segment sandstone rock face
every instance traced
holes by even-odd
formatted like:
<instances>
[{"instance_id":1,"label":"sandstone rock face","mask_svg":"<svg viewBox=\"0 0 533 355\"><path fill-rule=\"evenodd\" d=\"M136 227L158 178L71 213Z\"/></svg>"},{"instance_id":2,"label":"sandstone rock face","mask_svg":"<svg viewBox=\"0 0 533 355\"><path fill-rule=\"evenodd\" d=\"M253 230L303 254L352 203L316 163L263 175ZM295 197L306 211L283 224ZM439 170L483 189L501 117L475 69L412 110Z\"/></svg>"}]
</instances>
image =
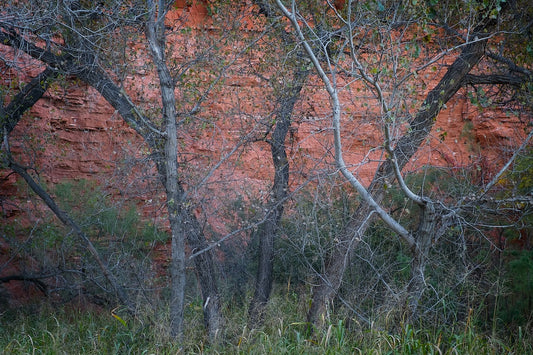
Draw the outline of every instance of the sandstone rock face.
<instances>
[{"instance_id":1,"label":"sandstone rock face","mask_svg":"<svg viewBox=\"0 0 533 355\"><path fill-rule=\"evenodd\" d=\"M26 116L15 130L10 141L12 150L28 163L34 163L45 175L45 179L53 184L65 179L93 178L110 173L116 168L116 162L130 155L141 157L147 154L146 148L133 129L129 128L115 111L93 88L67 79L50 89ZM469 164L475 156L483 156L497 164L501 148L513 148L524 134L522 122L516 117L500 111L487 109L481 111L460 92L439 115L430 139L411 164L411 170L426 164L447 166ZM217 153L234 145L243 133L250 131L250 115L267 116L271 107L264 99L267 85L254 75L242 73L242 65L249 57L235 63L235 69L229 71L216 93L203 106L203 119L208 118L216 128L186 129L182 135L186 149L200 156L215 155L208 160L214 161ZM328 97L316 77L311 79L311 90L303 93L295 115L289 143L293 159L302 159L302 155L323 158L325 149L329 149L332 141L328 111ZM362 110L351 97L343 105L343 137L348 161L355 166L362 179L369 182L376 164L364 162L370 147L379 147L382 143L381 129L372 110ZM256 179L258 183L267 185L272 175L268 145L260 140L247 146L241 162L232 174ZM209 27L208 5L204 0L192 1L177 0L167 19L169 26ZM130 77L130 96L157 107L159 100L153 69L135 70ZM179 49L173 53L179 58L183 43L188 47L195 47L194 34L189 33L169 38L175 40L168 45ZM24 81L38 74L42 67L36 64L21 63L31 68L24 72L17 72L18 80ZM3 191L15 191L14 177L4 172ZM433 81L425 82L426 92L439 81L437 75ZM139 64L146 61L142 54L134 60ZM335 1L335 7L342 8L345 1ZM27 149L39 149L30 157ZM402 134L406 126L398 128L397 134ZM325 159L324 164L332 163L331 156ZM10 82L15 77L5 77L4 82ZM420 92L418 99L424 98L425 92ZM243 102L234 103L238 96ZM177 93L179 105L182 97ZM145 51L142 45L137 50ZM32 61L21 57L21 61Z\"/></svg>"},{"instance_id":2,"label":"sandstone rock face","mask_svg":"<svg viewBox=\"0 0 533 355\"><path fill-rule=\"evenodd\" d=\"M135 200L142 214L165 226L162 190L153 167L149 160L149 151L135 131L127 126L115 110L92 88L68 78L50 89L17 126L10 139L11 150L22 163L38 168L40 179L50 187L63 181L85 179L97 181L112 197ZM193 200L198 202L198 216L208 222L214 233L225 233L231 230L220 210L227 214L237 213L226 204L239 198L265 200L272 184L273 171L269 146L262 137L265 118L269 116L272 105L267 83L246 71L246 63L260 59L247 57L235 62L235 67L227 72L227 76L211 94L198 118L182 122L180 157L184 180ZM405 169L415 171L426 165L454 167L482 164L488 175L496 170L524 136L523 125L519 118L496 110L480 110L469 102L464 92L460 92L439 115L429 139ZM292 191L317 174L334 172L328 98L317 77L311 77L309 88L305 89L296 110L288 144L292 175L290 184ZM383 155L382 145L383 137L374 109L362 106L362 102L346 96L343 105L343 140L346 161L361 180L369 184ZM37 208L33 200L27 199L24 184L13 174L5 170L0 172L0 186L2 198L2 224L10 224L17 218L31 226L39 216L26 213ZM157 111L159 103L153 68L144 68L131 75L127 89L144 108ZM185 14L192 25L206 24L209 20L206 5L200 1L191 7L184 1L177 1L176 7L167 20L171 26ZM169 39L176 49L175 56L184 60L186 56L178 50L192 50L197 43L189 32ZM251 131L257 139L251 139L215 170L211 169ZM176 94L179 104L188 107L187 96L189 92L179 89ZM138 65L144 61L145 49L139 45ZM401 135L407 127L400 123L394 134ZM432 89L438 80L436 76L425 85ZM40 71L36 66L27 76L32 77ZM245 24L247 31L254 31L254 24ZM7 260L3 248L0 265ZM200 76L191 81L203 82ZM418 100L425 95L422 91Z\"/></svg>"}]
</instances>

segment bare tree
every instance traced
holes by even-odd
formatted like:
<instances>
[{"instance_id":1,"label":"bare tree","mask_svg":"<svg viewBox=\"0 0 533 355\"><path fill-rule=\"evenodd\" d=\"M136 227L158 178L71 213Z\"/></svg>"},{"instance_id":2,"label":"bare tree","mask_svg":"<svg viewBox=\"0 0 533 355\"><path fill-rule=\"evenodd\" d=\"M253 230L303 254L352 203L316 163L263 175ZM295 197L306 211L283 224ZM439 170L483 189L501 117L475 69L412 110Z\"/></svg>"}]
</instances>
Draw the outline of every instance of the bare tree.
<instances>
[{"instance_id":1,"label":"bare tree","mask_svg":"<svg viewBox=\"0 0 533 355\"><path fill-rule=\"evenodd\" d=\"M504 21L508 21L502 6L476 7L474 12L462 9L446 8L425 4L419 13L416 8L396 3L356 3L348 0L341 9L328 2L323 19L334 18L338 26L331 25L328 32L323 32L324 24L305 12L309 8L292 0L286 6L282 1L276 0L276 4L290 23L296 36L314 65L329 95L335 146L335 162L339 171L358 193L363 201L338 237L338 243L331 253L324 272L319 276L318 286L314 289L312 305L308 317L309 322L318 325L325 318L327 307L339 289L353 250L363 238L368 227L377 215L401 238L411 252L411 277L405 291L409 317L416 317L418 303L426 287L424 272L429 250L433 243L451 222L446 219L457 211L411 191L404 181L402 170L429 136L437 115L455 94L475 76L470 75L487 51L487 45ZM343 158L341 117L343 109L339 93L348 82L361 82L361 86L372 93L383 134L383 153L386 158L381 162L369 187L365 187L353 172ZM458 51L459 53L434 88L429 91L412 119L407 105L403 104L409 83L431 66ZM386 189L396 179L405 197L420 206L418 227L410 232L383 207ZM437 42L435 30L452 34L453 42L442 42L443 46L423 61L416 43L412 61L407 64L403 59L409 55L406 34L417 25L435 29L426 32L428 40ZM532 78L528 75L522 75L517 72L505 75L505 80L486 75L476 81L494 84L517 82L525 83ZM463 32L453 32L451 20L466 24ZM429 22L425 17L428 9L437 20ZM400 127L404 124L409 127L406 131ZM514 28L518 33L525 28Z\"/></svg>"},{"instance_id":2,"label":"bare tree","mask_svg":"<svg viewBox=\"0 0 533 355\"><path fill-rule=\"evenodd\" d=\"M221 75L217 75L214 80L190 106L190 111L177 113L175 92L178 81L200 59L194 59L182 66L177 77L172 73L166 40L168 28L165 24L166 15L174 2L161 0L143 5L137 2L113 2L107 5L62 1L44 4L26 2L9 4L4 13L0 24L2 43L28 55L50 67L52 72L75 76L94 88L120 113L122 117L143 139L151 151L151 158L155 165L166 194L166 205L172 237L171 288L171 334L179 338L183 333L183 315L185 288L185 242L194 251L203 251L195 254L194 260L202 293L205 322L211 339L215 339L223 324L219 294L215 277L213 256L204 236L202 227L194 212L194 205L183 185L183 179L179 171L178 117L191 117L196 113ZM151 116L126 93L123 82L129 66L127 56L128 40L145 36L159 80L159 90L161 101L161 116L155 115ZM109 45L114 46L114 51L108 51Z\"/></svg>"},{"instance_id":3,"label":"bare tree","mask_svg":"<svg viewBox=\"0 0 533 355\"><path fill-rule=\"evenodd\" d=\"M491 181L474 196L440 200L414 188L407 181L404 169L431 136L438 114L462 88L484 85L512 88L511 95L524 99L524 85L531 83L530 64L510 61L506 50L498 50L499 38L523 34L531 25L508 10L516 2L487 4L472 2L450 7L430 1L417 6L390 1L339 2L260 1L259 10L268 16L281 37L280 45L288 46L290 51L282 58L290 62L278 73L271 74L275 95L273 113L262 116L260 138L269 144L274 168L273 186L260 221L245 228L259 227L256 234L260 242L260 255L254 295L250 308L250 324L258 325L272 288L275 239L279 237L281 220L289 194L289 162L286 143L295 105L314 66L327 93L327 99L318 104L330 109L331 126L323 131L333 131L334 172L340 172L362 201L343 227L338 229L318 277L308 318L315 325L326 319L327 307L338 293L355 249L366 242L368 228L379 217L408 251L410 261L409 278L395 299L396 305L414 321L420 312L419 304L427 290L426 270L432 249L443 233L456 223L468 223L466 216L477 202L488 203L484 195L497 184ZM165 193L165 202L172 239L171 274L171 335L182 337L185 297L186 245L190 248L200 285L205 322L211 339L216 339L224 324L212 250L239 231L233 231L214 243L208 243L198 211L202 209L195 197L199 186L211 180L215 170L241 146L257 139L257 131L243 124L240 138L235 146L220 154L217 164L210 163L198 184L187 178L186 165L192 160L182 146L186 123L199 117L202 106L237 57L257 42L251 41L222 60L211 55L220 44L200 43L206 47L182 63L175 59L167 37L179 31L167 23L172 0L144 1L87 2L81 1L11 1L0 14L0 41L17 55L27 55L42 66L40 75L1 111L4 140L23 110L33 104L47 88L49 79L57 75L74 76L97 90L145 142ZM372 108L363 112L380 130L380 144L369 149L364 161L357 165L345 158L347 138L343 131L350 103L342 100L361 101ZM143 97L143 87L128 77L135 64L135 44L147 45L141 55L144 70L156 72L157 103ZM394 184L410 204L418 206L411 215L415 223L405 224L388 208L387 193ZM374 176L368 187L358 175L356 166L375 164ZM209 74L187 84L185 79L197 65L209 68ZM427 75L439 82L429 90L425 90L422 77ZM288 19L292 33L286 33L287 23L273 15L275 7ZM211 39L221 43L225 38L222 30ZM60 219L76 231L76 226L59 213ZM502 168L500 176L513 164L514 156ZM20 167L8 159L14 171ZM110 274L108 282L117 285Z\"/></svg>"}]
</instances>

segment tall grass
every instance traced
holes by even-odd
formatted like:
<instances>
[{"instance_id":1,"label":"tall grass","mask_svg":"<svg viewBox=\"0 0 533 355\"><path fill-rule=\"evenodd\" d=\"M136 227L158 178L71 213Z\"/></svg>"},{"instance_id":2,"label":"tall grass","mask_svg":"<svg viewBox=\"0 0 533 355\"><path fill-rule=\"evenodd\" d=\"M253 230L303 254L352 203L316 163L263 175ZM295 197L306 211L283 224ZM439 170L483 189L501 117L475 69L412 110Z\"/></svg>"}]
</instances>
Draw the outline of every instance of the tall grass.
<instances>
[{"instance_id":1,"label":"tall grass","mask_svg":"<svg viewBox=\"0 0 533 355\"><path fill-rule=\"evenodd\" d=\"M500 338L477 331L472 322L445 329L420 329L407 325L392 333L372 328L362 329L339 319L310 335L307 323L298 320L302 313L290 298L277 296L270 305L271 315L261 329L249 329L246 325L246 309L228 309L228 322L217 344L209 344L204 337L201 312L194 301L188 305L186 334L182 343L178 343L167 335L165 314L158 315L149 323L140 316L136 318L101 310L81 310L70 307L53 308L47 305L35 308L3 311L0 315L0 352L10 354L103 354L129 353L134 354L175 354L179 353L196 354L388 354L533 354L532 336L530 332L521 329L514 337Z\"/></svg>"}]
</instances>

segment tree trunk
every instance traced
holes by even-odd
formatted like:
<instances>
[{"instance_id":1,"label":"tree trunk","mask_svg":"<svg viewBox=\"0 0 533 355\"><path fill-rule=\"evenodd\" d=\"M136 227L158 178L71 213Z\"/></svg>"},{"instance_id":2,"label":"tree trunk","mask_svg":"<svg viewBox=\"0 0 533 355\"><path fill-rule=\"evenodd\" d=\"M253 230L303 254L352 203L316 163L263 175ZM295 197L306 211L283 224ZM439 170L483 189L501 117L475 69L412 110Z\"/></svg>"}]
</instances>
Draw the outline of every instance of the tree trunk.
<instances>
[{"instance_id":1,"label":"tree trunk","mask_svg":"<svg viewBox=\"0 0 533 355\"><path fill-rule=\"evenodd\" d=\"M170 315L170 332L171 336L181 340L183 336L184 307L185 301L186 273L185 250L184 234L181 228L182 224L180 213L176 202L168 198L169 194L167 192L167 205L171 231L171 262L170 266L171 286Z\"/></svg>"},{"instance_id":2,"label":"tree trunk","mask_svg":"<svg viewBox=\"0 0 533 355\"><path fill-rule=\"evenodd\" d=\"M58 72L53 70L49 67L48 67L28 83L22 89L10 102L5 108L3 105L3 97L0 98L0 124L2 137L0 144L3 142L3 134L9 135L21 119L23 113L34 105L44 94L52 82L58 76Z\"/></svg>"},{"instance_id":3,"label":"tree trunk","mask_svg":"<svg viewBox=\"0 0 533 355\"><path fill-rule=\"evenodd\" d=\"M415 321L418 316L418 308L419 302L427 286L425 280L425 269L428 259L429 251L431 247L433 239L435 235L436 217L434 204L430 201L426 199L426 204L421 206L419 226L415 236L416 240L416 246L411 250L412 254L411 269L411 277L406 291L407 301L407 308L406 312L407 319L411 322Z\"/></svg>"},{"instance_id":4,"label":"tree trunk","mask_svg":"<svg viewBox=\"0 0 533 355\"><path fill-rule=\"evenodd\" d=\"M213 254L212 250L208 250L194 257L195 266L198 279L200 284L203 302L203 307L204 323L211 341L215 341L224 325L224 318L222 314L221 301L217 285ZM192 211L184 208L183 210L187 240L192 253L209 248L208 244L201 228L200 224Z\"/></svg>"},{"instance_id":5,"label":"tree trunk","mask_svg":"<svg viewBox=\"0 0 533 355\"><path fill-rule=\"evenodd\" d=\"M182 194L179 188L178 161L177 157L178 151L178 144L174 90L175 86L165 60L165 30L164 26L165 8L163 1L159 1L158 7L150 1L149 6L149 19L146 24L146 36L151 52L153 61L157 70L159 79L163 119L165 130L165 145L159 168L165 168L160 171L163 184L166 189L168 218L171 231L171 263L170 267L171 281L170 322L170 335L181 340L183 333L183 324L186 280L185 275L186 270L185 249L185 233L182 212Z\"/></svg>"},{"instance_id":6,"label":"tree trunk","mask_svg":"<svg viewBox=\"0 0 533 355\"><path fill-rule=\"evenodd\" d=\"M398 142L394 150L400 169L404 167L428 136L435 122L436 117L443 107L455 94L461 86L463 79L478 62L483 55L486 41L478 40L466 45L458 57L448 69L444 76L434 89L429 92L418 113L410 123L410 130ZM327 306L332 300L339 289L351 255L360 240L375 217L372 213L372 208L363 202L356 210L351 219L339 237L339 242L328 258L325 271L318 281L318 285L313 291L311 307L308 314L308 321L317 327L321 327L321 321L326 315ZM395 177L392 163L388 160L380 164L368 190L371 195L379 205L384 199L384 185L386 181L394 181Z\"/></svg>"},{"instance_id":7,"label":"tree trunk","mask_svg":"<svg viewBox=\"0 0 533 355\"><path fill-rule=\"evenodd\" d=\"M206 249L208 245L199 223L193 212L187 208L187 201L178 200L177 206L169 208L169 219L171 220L172 242L171 277L172 281L171 288L171 334L178 337L182 337L183 325L183 312L186 283L186 267L185 244L186 240L192 252ZM215 341L224 324L224 319L222 315L220 296L218 290L212 251L209 250L198 255L194 259L195 267L202 294L204 323L210 340ZM178 183L177 192L178 199L186 193Z\"/></svg>"},{"instance_id":8,"label":"tree trunk","mask_svg":"<svg viewBox=\"0 0 533 355\"><path fill-rule=\"evenodd\" d=\"M286 137L291 124L292 113L296 102L300 96L301 90L309 74L308 70L303 71L296 69L289 85L284 86L277 102L276 124L270 142L272 159L275 171L273 184L267 208L268 212L264 222L259 226L256 236L259 240L259 260L254 295L249 307L249 326L253 329L262 324L265 308L270 296L272 288L274 256L274 242L279 233L279 225L283 213L285 201L288 195L288 185L290 173L286 150Z\"/></svg>"},{"instance_id":9,"label":"tree trunk","mask_svg":"<svg viewBox=\"0 0 533 355\"><path fill-rule=\"evenodd\" d=\"M146 35L150 48L153 60L159 76L165 132L165 143L163 155L156 151L153 157L157 157L156 161L162 182L165 187L167 196L167 206L172 237L171 268L171 294L170 313L171 323L170 327L171 335L181 340L183 334L183 317L185 297L186 277L186 266L185 243L187 237L192 250L201 250L208 246L199 224L192 210L188 208L188 201L185 196L185 192L180 182L178 168L178 144L176 116L176 105L174 93L175 84L165 60L165 28L164 21L167 7L164 0L160 0L157 7L150 0L150 18L146 25ZM204 302L204 318L210 339L214 341L222 323L222 318L219 295L216 285L214 267L211 252L205 252L196 257L197 274L199 278Z\"/></svg>"},{"instance_id":10,"label":"tree trunk","mask_svg":"<svg viewBox=\"0 0 533 355\"><path fill-rule=\"evenodd\" d=\"M311 305L307 318L308 323L318 328L322 328L327 319L328 309L335 295L339 289L345 272L350 262L351 253L362 239L366 230L375 217L372 213L372 208L367 204L363 203L358 207L351 220L342 233L343 240L336 244L331 254L328 258L324 273L318 277L318 284L313 290ZM373 194L373 197L378 203L383 199L377 194ZM380 188L377 192L383 192Z\"/></svg>"}]
</instances>

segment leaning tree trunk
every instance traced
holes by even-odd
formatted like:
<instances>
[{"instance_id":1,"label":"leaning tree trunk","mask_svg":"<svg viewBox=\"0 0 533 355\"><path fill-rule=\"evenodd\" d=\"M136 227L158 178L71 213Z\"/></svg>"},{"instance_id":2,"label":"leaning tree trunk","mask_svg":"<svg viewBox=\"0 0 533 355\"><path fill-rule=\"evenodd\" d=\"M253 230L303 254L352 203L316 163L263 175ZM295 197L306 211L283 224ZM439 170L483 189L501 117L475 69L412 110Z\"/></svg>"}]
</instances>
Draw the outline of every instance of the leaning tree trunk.
<instances>
[{"instance_id":1,"label":"leaning tree trunk","mask_svg":"<svg viewBox=\"0 0 533 355\"><path fill-rule=\"evenodd\" d=\"M59 74L58 72L53 70L49 67L46 67L46 69L40 73L21 89L19 93L14 97L6 107L3 106L3 97L0 98L0 123L2 138L4 134L9 135L21 119L24 112L33 107L34 104L42 97L49 87ZM1 138L0 144L4 141Z\"/></svg>"},{"instance_id":2,"label":"leaning tree trunk","mask_svg":"<svg viewBox=\"0 0 533 355\"><path fill-rule=\"evenodd\" d=\"M372 213L372 207L362 202L359 206L349 222L345 227L341 235L343 240L336 244L327 260L323 274L319 276L318 284L313 290L311 305L308 313L307 320L309 324L319 328L324 327L324 322L327 318L328 308L330 304L340 287L345 272L350 262L351 253L362 239L366 230L376 217ZM379 203L383 200L384 190L380 188L371 188L378 184L372 184L369 191L376 202Z\"/></svg>"},{"instance_id":3,"label":"leaning tree trunk","mask_svg":"<svg viewBox=\"0 0 533 355\"><path fill-rule=\"evenodd\" d=\"M249 308L249 324L252 329L258 326L263 322L264 311L272 290L274 255L274 241L279 234L281 217L283 213L285 201L288 195L289 167L286 150L286 137L291 124L292 113L296 102L300 96L301 91L309 73L307 70L296 69L289 86L285 85L277 101L278 111L276 118L276 124L270 141L271 153L275 172L273 185L267 209L268 213L264 221L259 227L256 236L259 240L259 261L256 279L254 295Z\"/></svg>"},{"instance_id":4,"label":"leaning tree trunk","mask_svg":"<svg viewBox=\"0 0 533 355\"><path fill-rule=\"evenodd\" d=\"M404 167L428 136L435 122L436 117L444 105L452 98L462 85L462 81L483 56L485 45L485 40L477 40L464 46L458 58L454 61L436 87L432 90L428 94L415 118L410 123L410 130L398 142L394 150L400 169ZM328 305L333 299L339 289L351 255L357 245L376 216L372 214L372 208L363 202L352 216L352 218L338 238L339 242L330 255L324 273L318 281L318 285L313 291L312 301L308 316L308 322L318 327L322 326L321 320L325 318ZM385 161L380 166L368 190L377 204L381 204L384 197L383 183L395 180L394 170L390 161Z\"/></svg>"}]
</instances>

